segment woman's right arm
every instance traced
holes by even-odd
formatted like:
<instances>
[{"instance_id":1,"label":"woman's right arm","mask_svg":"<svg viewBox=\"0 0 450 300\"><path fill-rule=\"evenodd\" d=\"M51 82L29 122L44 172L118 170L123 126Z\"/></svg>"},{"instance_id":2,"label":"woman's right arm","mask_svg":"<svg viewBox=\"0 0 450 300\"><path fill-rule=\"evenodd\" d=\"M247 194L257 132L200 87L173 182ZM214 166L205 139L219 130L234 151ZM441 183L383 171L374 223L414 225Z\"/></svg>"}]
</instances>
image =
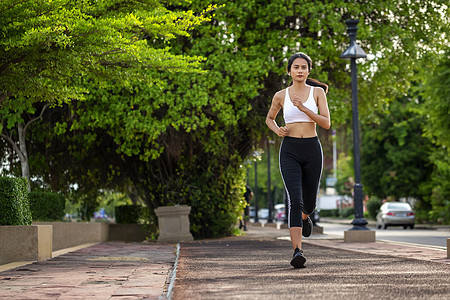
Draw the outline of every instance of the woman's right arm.
<instances>
[{"instance_id":1,"label":"woman's right arm","mask_svg":"<svg viewBox=\"0 0 450 300\"><path fill-rule=\"evenodd\" d=\"M284 98L282 95L282 91L278 91L274 96L272 100L271 106L268 113L266 117L266 123L269 128L276 133L279 137L283 137L287 135L288 131L286 126L280 127L276 123L275 119L278 113L282 107L282 101Z\"/></svg>"}]
</instances>

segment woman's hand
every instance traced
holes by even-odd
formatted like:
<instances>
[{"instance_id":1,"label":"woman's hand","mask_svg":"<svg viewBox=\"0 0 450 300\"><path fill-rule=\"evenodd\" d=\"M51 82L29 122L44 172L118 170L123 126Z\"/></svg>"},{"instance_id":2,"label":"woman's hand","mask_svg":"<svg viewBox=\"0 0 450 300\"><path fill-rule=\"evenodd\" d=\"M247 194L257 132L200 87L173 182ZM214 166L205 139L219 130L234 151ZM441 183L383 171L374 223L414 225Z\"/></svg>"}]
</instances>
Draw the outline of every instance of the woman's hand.
<instances>
[{"instance_id":1,"label":"woman's hand","mask_svg":"<svg viewBox=\"0 0 450 300\"><path fill-rule=\"evenodd\" d=\"M294 95L292 101L293 105L299 109L300 111L305 112L306 109L307 111L307 109L304 105L300 97L296 95Z\"/></svg>"},{"instance_id":2,"label":"woman's hand","mask_svg":"<svg viewBox=\"0 0 450 300\"><path fill-rule=\"evenodd\" d=\"M288 128L285 126L281 127L279 127L277 132L276 132L279 137L283 137L287 136L288 132Z\"/></svg>"}]
</instances>

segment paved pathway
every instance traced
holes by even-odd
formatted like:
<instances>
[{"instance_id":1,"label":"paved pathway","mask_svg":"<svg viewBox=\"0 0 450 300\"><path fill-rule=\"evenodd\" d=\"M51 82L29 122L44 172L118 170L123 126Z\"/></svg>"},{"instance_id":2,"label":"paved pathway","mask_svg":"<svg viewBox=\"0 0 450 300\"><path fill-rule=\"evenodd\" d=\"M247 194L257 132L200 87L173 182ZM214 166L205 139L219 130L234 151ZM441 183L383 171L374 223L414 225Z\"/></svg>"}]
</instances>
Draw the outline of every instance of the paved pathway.
<instances>
[{"instance_id":1,"label":"paved pathway","mask_svg":"<svg viewBox=\"0 0 450 300\"><path fill-rule=\"evenodd\" d=\"M168 286L166 281L175 260L175 245L160 245L145 243L108 243L99 244L62 255L47 261L31 264L0 273L0 299L150 299L159 299Z\"/></svg>"},{"instance_id":2,"label":"paved pathway","mask_svg":"<svg viewBox=\"0 0 450 300\"><path fill-rule=\"evenodd\" d=\"M450 260L446 258L446 251L432 248L381 242L371 243L345 243L340 239L329 236L315 235L305 240L304 249L308 260L305 269L294 269L288 264L292 253L287 229L251 227L245 236L195 241L181 244L179 258L176 263L176 245L171 244L110 242L93 245L64 254L47 261L20 266L0 273L0 299L164 299L168 297L176 300L183 299L355 299L450 299Z\"/></svg>"},{"instance_id":3,"label":"paved pathway","mask_svg":"<svg viewBox=\"0 0 450 300\"><path fill-rule=\"evenodd\" d=\"M276 238L283 234L288 234L287 230L252 228L246 238L238 237L182 243L175 284L173 300L184 299L450 299L450 260L446 259L446 252L442 251L438 252L424 248L405 247L387 243L345 243L338 239L323 239L319 236L306 240L303 247L308 260L304 269L294 269L289 264L292 253L290 241ZM432 260L424 256L433 254ZM409 255L415 259L405 258Z\"/></svg>"}]
</instances>

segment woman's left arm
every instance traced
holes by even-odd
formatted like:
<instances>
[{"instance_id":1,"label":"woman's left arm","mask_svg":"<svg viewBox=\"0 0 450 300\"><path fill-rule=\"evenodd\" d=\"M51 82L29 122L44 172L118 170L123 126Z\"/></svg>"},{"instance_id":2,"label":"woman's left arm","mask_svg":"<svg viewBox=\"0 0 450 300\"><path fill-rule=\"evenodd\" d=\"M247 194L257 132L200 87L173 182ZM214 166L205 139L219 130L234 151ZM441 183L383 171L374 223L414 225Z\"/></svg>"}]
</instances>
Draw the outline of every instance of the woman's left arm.
<instances>
[{"instance_id":1,"label":"woman's left arm","mask_svg":"<svg viewBox=\"0 0 450 300\"><path fill-rule=\"evenodd\" d=\"M314 93L313 93L315 101L317 99L319 114L317 114L312 111L304 106L300 99L295 99L295 96L292 102L295 106L301 111L308 115L313 121L323 128L328 130L331 126L330 114L327 102L326 94L322 88L314 88Z\"/></svg>"}]
</instances>

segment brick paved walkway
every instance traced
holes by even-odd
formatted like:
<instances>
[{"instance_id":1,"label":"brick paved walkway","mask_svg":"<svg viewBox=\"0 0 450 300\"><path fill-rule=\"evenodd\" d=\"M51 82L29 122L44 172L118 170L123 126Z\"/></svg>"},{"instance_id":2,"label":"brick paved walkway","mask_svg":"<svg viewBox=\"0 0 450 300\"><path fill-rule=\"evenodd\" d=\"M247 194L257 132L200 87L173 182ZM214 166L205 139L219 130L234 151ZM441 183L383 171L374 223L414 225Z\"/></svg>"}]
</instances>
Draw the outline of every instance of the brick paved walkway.
<instances>
[{"instance_id":1,"label":"brick paved walkway","mask_svg":"<svg viewBox=\"0 0 450 300\"><path fill-rule=\"evenodd\" d=\"M0 299L159 299L167 286L166 279L175 259L175 250L174 245L160 245L145 243L110 243L99 244L62 255L47 261L35 263L0 273Z\"/></svg>"}]
</instances>

